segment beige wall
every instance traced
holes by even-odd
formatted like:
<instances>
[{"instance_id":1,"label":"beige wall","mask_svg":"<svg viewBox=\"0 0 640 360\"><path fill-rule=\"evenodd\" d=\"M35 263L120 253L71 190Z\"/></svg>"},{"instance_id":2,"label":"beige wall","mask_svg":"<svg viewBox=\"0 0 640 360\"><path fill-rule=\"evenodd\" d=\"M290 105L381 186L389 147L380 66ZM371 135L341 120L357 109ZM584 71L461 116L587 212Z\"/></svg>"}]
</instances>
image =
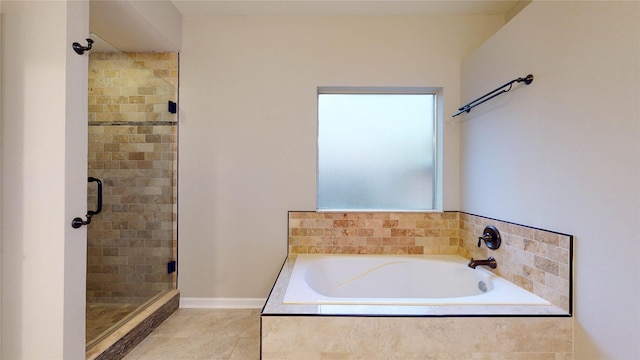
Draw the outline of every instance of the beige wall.
<instances>
[{"instance_id":1,"label":"beige wall","mask_svg":"<svg viewBox=\"0 0 640 360\"><path fill-rule=\"evenodd\" d=\"M3 1L2 64L2 266L2 359L84 358L84 315L86 263L86 229L72 229L71 220L86 213L87 89L87 56L78 56L71 48L72 41L83 41L88 34L88 1Z\"/></svg>"},{"instance_id":2,"label":"beige wall","mask_svg":"<svg viewBox=\"0 0 640 360\"><path fill-rule=\"evenodd\" d=\"M502 16L417 17L261 17L239 16L235 17L184 17L182 53L181 51L179 157L179 287L184 297L221 298L266 297L287 252L287 210L315 210L316 142L316 87L321 86L409 86L442 87L444 95L444 114L450 114L459 104L460 61L505 23ZM458 183L459 124L446 118L444 124L444 209L459 209Z\"/></svg>"},{"instance_id":3,"label":"beige wall","mask_svg":"<svg viewBox=\"0 0 640 360\"><path fill-rule=\"evenodd\" d=\"M175 51L181 49L182 27L182 15L176 8L173 2L169 0L142 1L138 0L90 0L90 29L111 45L122 51L136 52Z\"/></svg>"},{"instance_id":4,"label":"beige wall","mask_svg":"<svg viewBox=\"0 0 640 360\"><path fill-rule=\"evenodd\" d=\"M0 0L0 70L2 67L2 55L1 51L2 45L2 36L1 32L2 24L2 10L1 8L2 0ZM2 89L1 84L0 87L0 126L2 123ZM0 324L2 321L2 288L0 285ZM3 151L0 145L0 178L2 175L2 163ZM0 325L0 354L2 354L2 330ZM0 206L0 229L2 228L2 206ZM2 251L2 233L0 230L0 252ZM0 255L0 279L2 274L2 261ZM2 192L0 189L0 204L2 204ZM0 140L2 137L1 125L0 127ZM0 84L2 83L1 76L2 71L0 71Z\"/></svg>"},{"instance_id":5,"label":"beige wall","mask_svg":"<svg viewBox=\"0 0 640 360\"><path fill-rule=\"evenodd\" d=\"M575 238L575 359L640 359L640 236L640 81L640 2L556 2L534 1L464 62L462 74L463 100L469 100L513 78L532 73L536 78L530 86L516 86L513 91L475 109L462 120L462 210L487 216L573 234Z\"/></svg>"}]
</instances>

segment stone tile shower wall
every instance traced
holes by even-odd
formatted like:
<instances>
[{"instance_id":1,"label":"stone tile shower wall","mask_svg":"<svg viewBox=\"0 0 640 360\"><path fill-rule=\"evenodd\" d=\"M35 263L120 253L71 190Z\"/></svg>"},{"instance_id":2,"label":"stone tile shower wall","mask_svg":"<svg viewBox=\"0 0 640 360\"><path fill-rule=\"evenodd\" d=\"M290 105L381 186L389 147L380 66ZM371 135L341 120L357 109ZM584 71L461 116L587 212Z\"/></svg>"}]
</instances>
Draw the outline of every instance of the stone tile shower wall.
<instances>
[{"instance_id":1,"label":"stone tile shower wall","mask_svg":"<svg viewBox=\"0 0 640 360\"><path fill-rule=\"evenodd\" d=\"M464 257L486 258L490 256L495 257L498 263L497 274L542 297L566 311L570 311L570 271L572 236L458 212L426 213L385 213L289 212L289 253L352 254L458 254ZM487 225L495 225L501 233L503 243L497 251L489 250L484 246L477 248L478 237Z\"/></svg>"},{"instance_id":2,"label":"stone tile shower wall","mask_svg":"<svg viewBox=\"0 0 640 360\"><path fill-rule=\"evenodd\" d=\"M167 275L167 263L175 258L177 243L176 221L177 171L177 130L176 115L168 112L167 101L177 101L178 53L91 53L89 69L89 175L103 180L103 209L101 214L94 216L88 228L88 254L87 301L129 302L144 301L164 290L175 288L175 274ZM88 209L95 209L97 195L95 183L89 183Z\"/></svg>"}]
</instances>

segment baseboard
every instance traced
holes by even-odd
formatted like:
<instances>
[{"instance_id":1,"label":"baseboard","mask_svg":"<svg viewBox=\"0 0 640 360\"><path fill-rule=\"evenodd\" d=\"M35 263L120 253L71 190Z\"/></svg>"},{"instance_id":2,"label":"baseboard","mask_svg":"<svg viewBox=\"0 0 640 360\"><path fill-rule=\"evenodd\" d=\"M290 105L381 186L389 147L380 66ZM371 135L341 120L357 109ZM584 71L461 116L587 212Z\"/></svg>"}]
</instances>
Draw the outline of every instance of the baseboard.
<instances>
[{"instance_id":1,"label":"baseboard","mask_svg":"<svg viewBox=\"0 0 640 360\"><path fill-rule=\"evenodd\" d=\"M266 300L265 298L198 298L180 297L180 308L209 308L213 309L217 308L234 309L251 309L262 308Z\"/></svg>"}]
</instances>

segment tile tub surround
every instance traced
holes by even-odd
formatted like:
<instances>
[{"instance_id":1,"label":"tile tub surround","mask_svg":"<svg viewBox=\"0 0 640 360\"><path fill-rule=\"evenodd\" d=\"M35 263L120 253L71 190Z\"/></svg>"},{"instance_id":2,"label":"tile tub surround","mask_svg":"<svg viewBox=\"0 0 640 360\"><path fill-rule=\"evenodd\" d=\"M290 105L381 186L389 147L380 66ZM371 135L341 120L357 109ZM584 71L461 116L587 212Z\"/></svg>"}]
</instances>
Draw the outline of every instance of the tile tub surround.
<instances>
[{"instance_id":1,"label":"tile tub surround","mask_svg":"<svg viewBox=\"0 0 640 360\"><path fill-rule=\"evenodd\" d=\"M483 258L494 256L498 262L497 274L547 300L570 314L572 309L571 298L572 270L572 236L460 212L395 213L383 212L288 212L288 234L289 254L308 253L341 254L458 254L466 258ZM477 239L487 225L495 225L501 233L503 242L498 250L489 250L484 246L477 248Z\"/></svg>"},{"instance_id":2,"label":"tile tub surround","mask_svg":"<svg viewBox=\"0 0 640 360\"><path fill-rule=\"evenodd\" d=\"M460 222L458 212L422 213L357 212L342 213L338 212L289 212L288 239L289 253L352 254L457 254L460 243Z\"/></svg>"},{"instance_id":3,"label":"tile tub surround","mask_svg":"<svg viewBox=\"0 0 640 360\"><path fill-rule=\"evenodd\" d=\"M460 255L467 258L485 259L489 256L493 256L498 262L498 268L494 270L496 274L541 297L570 313L572 312L571 296L572 284L572 258L573 236L496 220L460 212L461 227L460 234ZM502 244L498 250L490 250L484 245L477 247L478 238L482 233L483 229L489 225L497 226L502 238Z\"/></svg>"},{"instance_id":4,"label":"tile tub surround","mask_svg":"<svg viewBox=\"0 0 640 360\"><path fill-rule=\"evenodd\" d=\"M562 360L573 359L573 322L571 318L511 317L433 318L372 317L291 316L261 316L261 338L262 360L337 359L365 359L369 360L384 359L457 359Z\"/></svg>"},{"instance_id":5,"label":"tile tub surround","mask_svg":"<svg viewBox=\"0 0 640 360\"><path fill-rule=\"evenodd\" d=\"M297 254L289 254L261 314L261 359L295 360L304 359L444 359L529 360L533 359L564 360L573 359L573 318L567 316L567 312L556 306L415 306L333 305L299 305L282 303Z\"/></svg>"},{"instance_id":6,"label":"tile tub surround","mask_svg":"<svg viewBox=\"0 0 640 360\"><path fill-rule=\"evenodd\" d=\"M261 359L452 359L533 359L564 360L573 359L573 319L570 312L570 297L571 286L572 236L564 235L459 212L429 213L337 213L289 212L289 253L261 315ZM298 305L281 303L298 253L409 254L458 254L465 257L487 258L490 251L498 260L500 275L552 302L552 306L430 306ZM486 225L495 225L501 233L504 244L496 252L477 247L477 239ZM557 281L553 277L567 276L567 282L560 286L543 285L542 281ZM526 286L529 279L532 286Z\"/></svg>"}]
</instances>

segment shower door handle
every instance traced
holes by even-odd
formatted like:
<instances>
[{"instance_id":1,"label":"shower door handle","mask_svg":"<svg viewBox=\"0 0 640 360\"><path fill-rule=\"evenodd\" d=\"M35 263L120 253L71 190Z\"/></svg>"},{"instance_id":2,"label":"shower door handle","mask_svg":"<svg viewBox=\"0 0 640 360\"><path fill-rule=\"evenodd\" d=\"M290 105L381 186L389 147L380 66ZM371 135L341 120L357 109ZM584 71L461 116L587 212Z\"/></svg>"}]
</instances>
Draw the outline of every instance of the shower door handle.
<instances>
[{"instance_id":1,"label":"shower door handle","mask_svg":"<svg viewBox=\"0 0 640 360\"><path fill-rule=\"evenodd\" d=\"M88 177L88 182L96 182L98 186L97 201L97 206L95 211L88 210L86 216L86 221L79 217L74 218L72 221L72 228L80 228L81 226L90 224L92 216L96 215L100 213L102 209L102 182L100 179L92 177Z\"/></svg>"},{"instance_id":2,"label":"shower door handle","mask_svg":"<svg viewBox=\"0 0 640 360\"><path fill-rule=\"evenodd\" d=\"M97 198L97 206L95 211L88 210L86 215L88 219L89 223L90 221L91 216L96 215L100 213L102 209L102 182L100 179L93 177L88 177L88 182L96 182L98 187Z\"/></svg>"}]
</instances>

